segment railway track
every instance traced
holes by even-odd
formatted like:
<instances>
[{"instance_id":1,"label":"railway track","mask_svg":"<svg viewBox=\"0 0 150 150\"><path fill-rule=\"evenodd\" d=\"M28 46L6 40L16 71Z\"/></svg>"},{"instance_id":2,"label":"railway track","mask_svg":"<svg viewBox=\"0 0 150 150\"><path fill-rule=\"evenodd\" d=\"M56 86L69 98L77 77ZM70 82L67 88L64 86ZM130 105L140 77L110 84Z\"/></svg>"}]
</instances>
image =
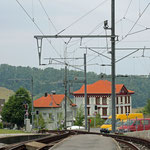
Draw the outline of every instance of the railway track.
<instances>
[{"instance_id":1,"label":"railway track","mask_svg":"<svg viewBox=\"0 0 150 150\"><path fill-rule=\"evenodd\" d=\"M142 150L134 144L121 139L117 139L115 140L119 143L119 147L120 146L122 150L128 150L126 149L131 150Z\"/></svg>"},{"instance_id":2,"label":"railway track","mask_svg":"<svg viewBox=\"0 0 150 150\"><path fill-rule=\"evenodd\" d=\"M47 136L43 138L37 139L32 140L16 144L11 144L11 145L0 148L0 150L24 150L28 149L27 146L33 147L32 146L38 147L35 149L42 150L46 150L58 143L65 139L66 138L72 135L83 134L90 134L101 135L109 137L111 137L116 140L119 144L119 145L122 149L123 150L150 150L150 141L143 139L136 138L132 137L124 136L125 135L108 134L104 134L93 132L81 131L77 130L63 131L57 131L51 130L53 131L45 131L48 132L50 134L54 133L53 135Z\"/></svg>"},{"instance_id":3,"label":"railway track","mask_svg":"<svg viewBox=\"0 0 150 150\"><path fill-rule=\"evenodd\" d=\"M150 140L148 140L140 138L133 137L121 135L109 134L111 135L107 134L109 135L105 135L103 136L108 136L113 138L120 143L119 140L122 141L120 140L124 141L124 144L128 145L126 146L132 145L136 147L138 148L136 149L143 150L150 150Z\"/></svg>"}]
</instances>

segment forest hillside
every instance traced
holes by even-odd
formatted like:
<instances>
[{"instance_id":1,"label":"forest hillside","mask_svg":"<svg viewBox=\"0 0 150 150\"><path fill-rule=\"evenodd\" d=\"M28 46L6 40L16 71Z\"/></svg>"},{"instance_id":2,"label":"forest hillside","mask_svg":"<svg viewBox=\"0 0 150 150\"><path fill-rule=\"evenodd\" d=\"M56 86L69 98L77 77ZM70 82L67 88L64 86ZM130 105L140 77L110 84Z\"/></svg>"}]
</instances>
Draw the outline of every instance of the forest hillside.
<instances>
[{"instance_id":1,"label":"forest hillside","mask_svg":"<svg viewBox=\"0 0 150 150\"><path fill-rule=\"evenodd\" d=\"M0 67L0 87L4 87L9 89L15 91L21 87L23 87L31 91L31 77L33 77L34 97L34 99L41 96L46 92L50 93L53 89L54 90L58 93L64 93L64 69L60 69L60 70L52 68L40 69L39 68L23 67L19 66L19 67L7 65L8 64L1 64ZM135 91L135 95L132 95L133 105L134 108L146 106L147 101L150 97L150 76L136 75L138 76L132 75L125 75L127 76L118 75L116 78L116 83L120 84L124 84L127 88L127 89ZM76 79L81 80L85 79L84 78L84 72L80 71L68 70L68 79L69 87L71 87L71 89L75 91L81 87L83 83L73 83L72 81ZM102 74L97 74L93 72L88 72L87 75L87 80L88 84L96 82L98 80L107 80L111 81L111 77L110 75ZM20 79L21 80L16 80L16 79Z\"/></svg>"}]
</instances>

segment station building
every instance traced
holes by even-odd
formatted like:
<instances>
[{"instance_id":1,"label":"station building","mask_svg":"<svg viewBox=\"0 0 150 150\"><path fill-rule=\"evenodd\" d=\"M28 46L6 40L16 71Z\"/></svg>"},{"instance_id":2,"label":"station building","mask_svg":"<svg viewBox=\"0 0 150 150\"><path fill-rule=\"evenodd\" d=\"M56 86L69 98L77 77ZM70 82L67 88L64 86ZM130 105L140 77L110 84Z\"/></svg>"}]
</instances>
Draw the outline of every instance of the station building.
<instances>
[{"instance_id":1,"label":"station building","mask_svg":"<svg viewBox=\"0 0 150 150\"><path fill-rule=\"evenodd\" d=\"M97 114L100 114L101 118L106 119L110 116L112 111L111 90L111 82L106 80L100 80L92 84L87 85L87 111L88 117L93 117ZM134 94L134 91L128 90L125 86L124 84L116 84L116 114L132 113L132 102L131 95ZM78 108L81 106L85 107L84 89L84 84L80 89L74 92L73 91L74 98L74 102L77 106Z\"/></svg>"}]
</instances>

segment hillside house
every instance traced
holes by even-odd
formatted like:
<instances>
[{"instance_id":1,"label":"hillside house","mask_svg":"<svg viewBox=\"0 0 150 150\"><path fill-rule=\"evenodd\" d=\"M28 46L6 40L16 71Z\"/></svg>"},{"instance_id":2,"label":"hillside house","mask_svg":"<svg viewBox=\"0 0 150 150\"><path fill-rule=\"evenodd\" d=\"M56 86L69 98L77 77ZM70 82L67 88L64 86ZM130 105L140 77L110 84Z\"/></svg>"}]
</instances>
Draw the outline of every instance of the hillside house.
<instances>
[{"instance_id":1,"label":"hillside house","mask_svg":"<svg viewBox=\"0 0 150 150\"><path fill-rule=\"evenodd\" d=\"M41 97L38 99L34 100L34 106L35 112L39 112L35 115L39 115L41 113L43 118L46 123L46 129L57 129L60 125L60 124L64 123L65 111L65 99L64 101L65 95L61 94L47 94L46 92L45 96ZM72 102L68 97L67 100L67 126L71 126L73 123L73 119L75 118L76 110L76 105L72 103Z\"/></svg>"},{"instance_id":2,"label":"hillside house","mask_svg":"<svg viewBox=\"0 0 150 150\"><path fill-rule=\"evenodd\" d=\"M101 118L106 119L111 115L112 109L111 111L112 106L111 101L111 82L106 80L100 80L92 84L87 85L87 112L89 117L95 116L96 114L100 114ZM134 91L129 90L122 84L116 84L116 114L131 113L132 111L132 102L131 95L134 94ZM78 107L81 105L85 106L84 89L84 84L80 89L74 92L73 92L75 103L77 106Z\"/></svg>"}]
</instances>

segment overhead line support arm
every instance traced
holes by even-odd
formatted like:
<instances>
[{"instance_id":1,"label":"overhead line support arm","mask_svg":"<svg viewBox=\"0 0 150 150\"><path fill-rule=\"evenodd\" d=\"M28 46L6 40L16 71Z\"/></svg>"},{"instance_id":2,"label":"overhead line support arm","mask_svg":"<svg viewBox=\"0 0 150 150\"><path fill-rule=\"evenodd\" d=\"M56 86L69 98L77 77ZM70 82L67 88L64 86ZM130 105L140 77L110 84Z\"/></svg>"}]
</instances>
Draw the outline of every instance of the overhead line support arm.
<instances>
[{"instance_id":1,"label":"overhead line support arm","mask_svg":"<svg viewBox=\"0 0 150 150\"><path fill-rule=\"evenodd\" d=\"M114 38L119 36L105 35L36 35L33 37L37 39L50 38L112 38L113 37Z\"/></svg>"}]
</instances>

